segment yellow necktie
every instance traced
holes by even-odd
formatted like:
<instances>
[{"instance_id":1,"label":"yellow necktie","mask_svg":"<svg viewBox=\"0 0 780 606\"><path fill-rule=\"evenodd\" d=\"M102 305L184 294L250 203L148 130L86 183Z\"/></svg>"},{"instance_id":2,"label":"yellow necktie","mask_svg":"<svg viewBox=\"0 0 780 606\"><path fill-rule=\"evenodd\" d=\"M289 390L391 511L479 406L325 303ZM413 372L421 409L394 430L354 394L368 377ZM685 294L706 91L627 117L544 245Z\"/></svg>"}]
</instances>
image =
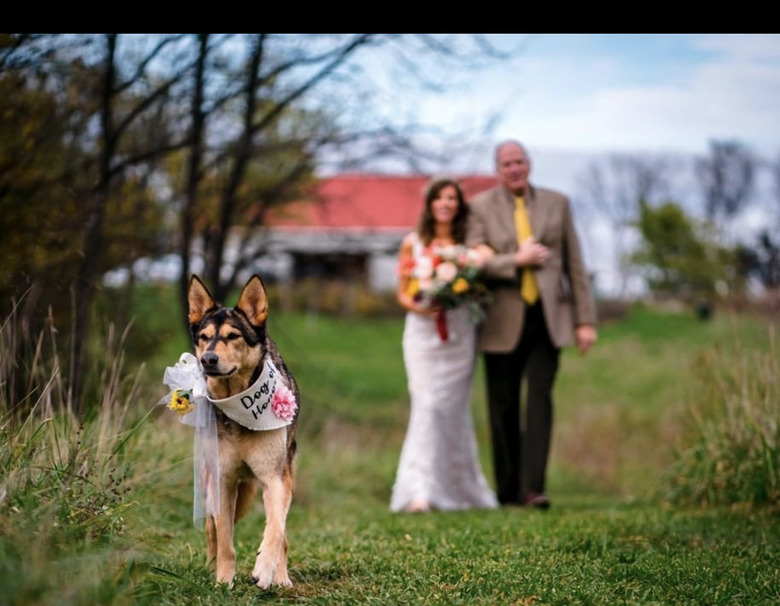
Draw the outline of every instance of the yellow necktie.
<instances>
[{"instance_id":1,"label":"yellow necktie","mask_svg":"<svg viewBox=\"0 0 780 606\"><path fill-rule=\"evenodd\" d=\"M518 240L520 244L529 238L533 236L532 230L526 209L524 198L517 196L515 207L514 217ZM522 275L521 294L524 300L530 305L534 304L538 300L539 292L534 270L530 268L524 268Z\"/></svg>"}]
</instances>

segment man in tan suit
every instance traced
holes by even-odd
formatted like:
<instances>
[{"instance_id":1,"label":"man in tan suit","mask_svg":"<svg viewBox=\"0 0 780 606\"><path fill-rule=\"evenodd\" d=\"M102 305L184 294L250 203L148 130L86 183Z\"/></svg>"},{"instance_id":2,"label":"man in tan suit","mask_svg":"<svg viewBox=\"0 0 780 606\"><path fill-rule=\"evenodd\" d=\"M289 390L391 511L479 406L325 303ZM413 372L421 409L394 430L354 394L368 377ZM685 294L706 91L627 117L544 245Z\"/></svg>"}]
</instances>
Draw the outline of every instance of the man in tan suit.
<instances>
[{"instance_id":1,"label":"man in tan suit","mask_svg":"<svg viewBox=\"0 0 780 606\"><path fill-rule=\"evenodd\" d=\"M562 347L575 342L583 354L595 343L597 336L595 306L568 200L564 195L550 190L533 187L528 181L531 165L526 150L517 141L505 141L496 146L495 160L499 185L478 194L472 199L467 241L469 247L487 243L497 254L486 262L485 273L493 293L493 299L480 330L478 346L484 353L488 404L497 494L500 503L547 508L551 505L545 489L552 422L552 393ZM524 377L528 385L524 419L521 425L521 384Z\"/></svg>"}]
</instances>

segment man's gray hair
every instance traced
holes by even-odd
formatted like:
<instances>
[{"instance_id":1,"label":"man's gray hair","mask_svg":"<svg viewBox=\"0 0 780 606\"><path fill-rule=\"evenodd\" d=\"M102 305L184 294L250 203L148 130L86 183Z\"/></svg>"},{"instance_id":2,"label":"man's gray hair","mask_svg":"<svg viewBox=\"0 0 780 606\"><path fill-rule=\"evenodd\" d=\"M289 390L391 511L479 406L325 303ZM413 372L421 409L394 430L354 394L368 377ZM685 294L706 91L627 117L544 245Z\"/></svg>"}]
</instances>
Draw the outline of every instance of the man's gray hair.
<instances>
[{"instance_id":1,"label":"man's gray hair","mask_svg":"<svg viewBox=\"0 0 780 606\"><path fill-rule=\"evenodd\" d=\"M530 163L530 156L526 147L521 143L517 140L513 139L507 139L501 141L495 145L494 150L494 161L496 166L498 166L498 155L501 149L506 146L509 145L517 146L521 149Z\"/></svg>"}]
</instances>

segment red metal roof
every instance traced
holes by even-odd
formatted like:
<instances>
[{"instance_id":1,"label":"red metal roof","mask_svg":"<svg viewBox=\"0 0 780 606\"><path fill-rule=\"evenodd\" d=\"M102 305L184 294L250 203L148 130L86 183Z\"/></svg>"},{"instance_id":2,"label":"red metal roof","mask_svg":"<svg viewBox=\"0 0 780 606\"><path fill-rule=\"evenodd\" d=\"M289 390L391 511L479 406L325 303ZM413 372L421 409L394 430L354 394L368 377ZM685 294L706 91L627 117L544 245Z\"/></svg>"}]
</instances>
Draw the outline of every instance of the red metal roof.
<instances>
[{"instance_id":1,"label":"red metal roof","mask_svg":"<svg viewBox=\"0 0 780 606\"><path fill-rule=\"evenodd\" d=\"M399 176L347 174L322 179L317 187L317 195L311 200L292 203L276 208L267 221L268 226L289 228L300 227L327 229L406 229L415 225L422 209L424 191L431 178L424 176ZM495 176L465 176L456 178L461 185L467 198L496 184Z\"/></svg>"}]
</instances>

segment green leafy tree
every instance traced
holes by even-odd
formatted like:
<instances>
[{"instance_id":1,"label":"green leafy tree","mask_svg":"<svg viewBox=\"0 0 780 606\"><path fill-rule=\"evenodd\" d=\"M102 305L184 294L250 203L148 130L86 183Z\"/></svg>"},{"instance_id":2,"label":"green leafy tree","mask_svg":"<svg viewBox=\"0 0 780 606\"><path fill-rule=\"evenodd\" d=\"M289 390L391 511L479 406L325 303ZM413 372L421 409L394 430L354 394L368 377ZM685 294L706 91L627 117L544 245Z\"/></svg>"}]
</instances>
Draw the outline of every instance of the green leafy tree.
<instances>
[{"instance_id":1,"label":"green leafy tree","mask_svg":"<svg viewBox=\"0 0 780 606\"><path fill-rule=\"evenodd\" d=\"M741 244L737 248L737 255L740 267L740 272L744 275L755 278L760 282L764 289L766 300L775 307L780 306L780 239L767 229L760 231L753 246Z\"/></svg>"},{"instance_id":2,"label":"green leafy tree","mask_svg":"<svg viewBox=\"0 0 780 606\"><path fill-rule=\"evenodd\" d=\"M158 248L161 211L151 192L152 161L164 122L152 101L164 95L145 93L138 70L126 77L117 67L115 34L104 36L103 54L94 52L94 36L4 36L0 41L0 204L2 229L11 236L0 245L7 260L0 272L0 292L3 296L3 307L22 298L15 315L24 331L15 348L20 367L25 366L25 347L34 355L39 330L51 319L63 338L71 338L68 385L74 410L83 409L81 397L94 294L104 272L126 259Z\"/></svg>"},{"instance_id":3,"label":"green leafy tree","mask_svg":"<svg viewBox=\"0 0 780 606\"><path fill-rule=\"evenodd\" d=\"M670 200L654 208L643 201L640 205L640 213L637 226L642 239L638 249L630 256L630 261L643 275L651 292L659 298L668 299L678 299L689 302L712 299L717 293L719 285L734 284L738 277L735 270L734 252L717 244L715 235L706 222L699 222L688 216L680 206Z\"/></svg>"},{"instance_id":4,"label":"green leafy tree","mask_svg":"<svg viewBox=\"0 0 780 606\"><path fill-rule=\"evenodd\" d=\"M0 254L3 260L0 270L0 292L4 305L11 297L32 287L36 277L51 273L50 269L62 266L71 255L75 223L69 219L76 211L74 200L67 190L65 181L69 150L64 141L64 133L56 99L50 92L29 86L25 79L17 74L7 74L0 78L0 97L4 100L0 109L0 228L4 236L0 240Z\"/></svg>"}]
</instances>

